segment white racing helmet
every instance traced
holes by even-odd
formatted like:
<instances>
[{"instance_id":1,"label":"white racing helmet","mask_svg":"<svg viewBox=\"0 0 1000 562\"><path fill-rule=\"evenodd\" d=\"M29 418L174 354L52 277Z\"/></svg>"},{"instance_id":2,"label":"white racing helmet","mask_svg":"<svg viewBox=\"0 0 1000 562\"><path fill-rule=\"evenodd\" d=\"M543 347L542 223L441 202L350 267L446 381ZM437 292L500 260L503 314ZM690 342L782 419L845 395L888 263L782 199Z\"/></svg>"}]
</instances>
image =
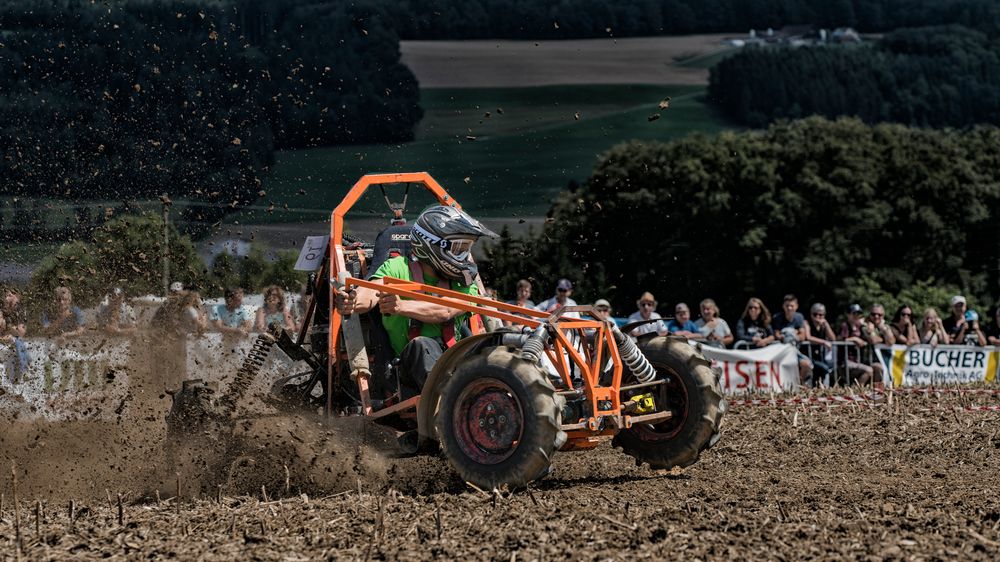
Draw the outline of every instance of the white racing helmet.
<instances>
[{"instance_id":1,"label":"white racing helmet","mask_svg":"<svg viewBox=\"0 0 1000 562\"><path fill-rule=\"evenodd\" d=\"M496 234L467 214L453 207L440 205L428 208L417 218L410 232L411 252L416 259L431 266L447 278L461 281L466 285L471 285L478 274L478 269L472 258L471 249L474 242L481 237L497 238Z\"/></svg>"}]
</instances>

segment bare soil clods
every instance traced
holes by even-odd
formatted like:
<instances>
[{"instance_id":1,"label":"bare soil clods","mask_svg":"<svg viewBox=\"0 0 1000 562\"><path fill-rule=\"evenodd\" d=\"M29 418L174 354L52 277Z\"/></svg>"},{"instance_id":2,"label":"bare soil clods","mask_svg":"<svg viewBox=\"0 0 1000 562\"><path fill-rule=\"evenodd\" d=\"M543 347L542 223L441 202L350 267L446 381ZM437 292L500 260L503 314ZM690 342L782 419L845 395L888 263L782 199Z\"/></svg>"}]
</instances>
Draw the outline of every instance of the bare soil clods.
<instances>
[{"instance_id":1,"label":"bare soil clods","mask_svg":"<svg viewBox=\"0 0 1000 562\"><path fill-rule=\"evenodd\" d=\"M605 445L592 452L556 454L553 474L523 492L494 494L474 490L456 479L444 461L436 457L396 458L392 453L378 454L387 436L359 431L351 439L316 421L281 417L261 418L237 428L245 442L281 452L237 479L245 489L226 488L219 504L214 493L196 493L186 485L179 512L173 500L138 500L139 491L126 483L111 489L111 504L102 493L76 496L82 489L37 488L31 481L45 455L31 459L39 450L57 453L50 441L13 455L5 438L2 463L18 462L22 556L29 559L174 557L208 559L430 559L784 559L825 558L908 559L996 559L1000 554L1000 488L996 476L1000 446L1000 414L949 410L970 401L969 397L897 396L893 405L801 409L734 408L725 421L723 439L691 468L656 474ZM0 516L0 559L13 560L15 541L9 469L4 467L4 508ZM120 526L114 499L118 491L128 491ZM47 491L36 536L34 499ZM78 503L75 521L70 525L67 505L75 495ZM261 453L252 447L242 453L251 456ZM996 399L976 396L977 403Z\"/></svg>"}]
</instances>

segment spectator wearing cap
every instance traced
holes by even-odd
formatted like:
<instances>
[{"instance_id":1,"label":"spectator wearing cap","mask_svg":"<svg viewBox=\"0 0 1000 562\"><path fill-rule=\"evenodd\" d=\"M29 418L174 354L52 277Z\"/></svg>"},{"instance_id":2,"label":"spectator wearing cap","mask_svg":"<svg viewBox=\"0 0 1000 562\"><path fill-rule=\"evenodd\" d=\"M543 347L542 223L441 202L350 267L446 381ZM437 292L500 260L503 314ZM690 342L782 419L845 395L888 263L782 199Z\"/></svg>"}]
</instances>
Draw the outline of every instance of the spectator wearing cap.
<instances>
[{"instance_id":1,"label":"spectator wearing cap","mask_svg":"<svg viewBox=\"0 0 1000 562\"><path fill-rule=\"evenodd\" d=\"M730 328L725 320L721 318L719 308L713 299L704 299L700 304L700 309L701 317L694 323L698 328L700 334L707 344L717 347L728 347L735 339Z\"/></svg>"},{"instance_id":2,"label":"spectator wearing cap","mask_svg":"<svg viewBox=\"0 0 1000 562\"><path fill-rule=\"evenodd\" d=\"M558 280L555 295L536 306L535 309L542 312L551 313L560 308L566 306L577 306L577 303L571 298L573 286L571 282L567 279L563 278ZM563 315L563 317L572 318L580 318L579 313L575 312L571 312Z\"/></svg>"},{"instance_id":3,"label":"spectator wearing cap","mask_svg":"<svg viewBox=\"0 0 1000 562\"><path fill-rule=\"evenodd\" d=\"M840 340L854 344L847 348L845 360L848 376L848 384L866 385L875 380L881 380L881 368L877 365L873 365L871 359L869 334L874 330L865 320L862 307L857 304L851 304L847 310L847 320L842 324L840 332Z\"/></svg>"},{"instance_id":4,"label":"spectator wearing cap","mask_svg":"<svg viewBox=\"0 0 1000 562\"><path fill-rule=\"evenodd\" d=\"M605 299L597 299L593 304L596 313L601 319L606 320L613 320L611 313L611 306L609 302Z\"/></svg>"},{"instance_id":5,"label":"spectator wearing cap","mask_svg":"<svg viewBox=\"0 0 1000 562\"><path fill-rule=\"evenodd\" d=\"M964 342L968 325L965 315L967 308L967 303L966 298L962 295L956 295L951 298L951 303L952 315L943 320L943 328L949 337L949 341L954 344L960 344Z\"/></svg>"},{"instance_id":6,"label":"spectator wearing cap","mask_svg":"<svg viewBox=\"0 0 1000 562\"><path fill-rule=\"evenodd\" d=\"M54 291L54 300L47 309L42 312L41 319L42 333L50 336L71 337L85 333L84 316L81 310L73 304L72 292L66 287L57 287Z\"/></svg>"},{"instance_id":7,"label":"spectator wearing cap","mask_svg":"<svg viewBox=\"0 0 1000 562\"><path fill-rule=\"evenodd\" d=\"M985 333L988 345L1000 346L1000 306L998 306L994 314L993 322L986 327Z\"/></svg>"},{"instance_id":8,"label":"spectator wearing cap","mask_svg":"<svg viewBox=\"0 0 1000 562\"><path fill-rule=\"evenodd\" d=\"M96 325L98 329L110 334L126 334L134 332L136 328L136 316L134 310L127 302L124 291L120 287L115 287L107 294L98 307L96 318Z\"/></svg>"},{"instance_id":9,"label":"spectator wearing cap","mask_svg":"<svg viewBox=\"0 0 1000 562\"><path fill-rule=\"evenodd\" d=\"M525 308L534 309L536 305L530 298L532 291L532 284L527 279L520 279L516 285L516 298L505 303ZM512 325L512 323L505 320L503 325L508 327ZM515 315L525 317L525 315L514 313Z\"/></svg>"},{"instance_id":10,"label":"spectator wearing cap","mask_svg":"<svg viewBox=\"0 0 1000 562\"><path fill-rule=\"evenodd\" d=\"M225 334L240 335L248 335L252 327L252 318L247 308L243 306L244 293L242 288L234 287L225 290L224 295L225 302L214 307L211 312L209 319L216 330Z\"/></svg>"},{"instance_id":11,"label":"spectator wearing cap","mask_svg":"<svg viewBox=\"0 0 1000 562\"><path fill-rule=\"evenodd\" d=\"M30 364L31 360L27 347L23 340L26 334L27 317L20 300L20 291L14 287L8 286L3 289L3 301L0 305L0 344L11 345L15 350L17 360L10 380L15 383L20 382L22 376Z\"/></svg>"},{"instance_id":12,"label":"spectator wearing cap","mask_svg":"<svg viewBox=\"0 0 1000 562\"><path fill-rule=\"evenodd\" d=\"M701 335L699 330L695 323L690 320L690 309L686 303L680 302L675 307L674 311L675 315L673 319L669 320L666 325L668 332L674 335L691 339L699 339Z\"/></svg>"},{"instance_id":13,"label":"spectator wearing cap","mask_svg":"<svg viewBox=\"0 0 1000 562\"><path fill-rule=\"evenodd\" d=\"M967 310L964 314L967 326L963 340L952 340L953 344L977 346L983 346L987 345L987 340L985 335L980 326L979 317L978 313L973 310Z\"/></svg>"},{"instance_id":14,"label":"spectator wearing cap","mask_svg":"<svg viewBox=\"0 0 1000 562\"><path fill-rule=\"evenodd\" d=\"M636 302L638 309L627 318L627 323L640 322L648 322L630 330L629 335L635 337L654 332L659 335L666 335L668 332L668 326L661 320L661 316L656 312L657 302L652 294L648 292L644 292ZM697 328L693 331L697 332Z\"/></svg>"}]
</instances>

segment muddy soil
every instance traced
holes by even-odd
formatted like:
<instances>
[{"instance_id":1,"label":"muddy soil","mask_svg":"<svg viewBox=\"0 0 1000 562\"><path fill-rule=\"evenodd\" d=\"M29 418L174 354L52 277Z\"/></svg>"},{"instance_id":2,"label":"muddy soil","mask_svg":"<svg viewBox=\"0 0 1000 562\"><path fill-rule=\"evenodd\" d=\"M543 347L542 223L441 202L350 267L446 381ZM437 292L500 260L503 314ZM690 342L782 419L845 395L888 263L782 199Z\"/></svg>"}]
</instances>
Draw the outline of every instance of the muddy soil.
<instances>
[{"instance_id":1,"label":"muddy soil","mask_svg":"<svg viewBox=\"0 0 1000 562\"><path fill-rule=\"evenodd\" d=\"M20 502L21 556L25 559L169 558L219 560L235 559L473 559L477 560L626 559L996 559L1000 556L999 413L960 409L971 404L994 405L998 399L985 395L968 397L907 395L875 407L791 408L737 407L726 417L724 439L691 468L656 474L605 445L592 452L556 455L554 473L524 492L494 494L478 491L457 480L443 460L433 457L395 458L390 454L374 454L357 442L344 471L325 494L321 483L306 491L302 482L273 467L256 473L264 490L248 495L199 495L185 489L179 504L173 499L138 499L137 491L123 484L106 496L78 498L72 525L68 513L70 493L41 502L41 520L36 522L36 496L21 482ZM15 520L12 508L9 468L4 467L5 501L0 518L0 559L15 559ZM291 431L305 442L301 427L269 426L273 437ZM118 523L117 492L126 493Z\"/></svg>"}]
</instances>

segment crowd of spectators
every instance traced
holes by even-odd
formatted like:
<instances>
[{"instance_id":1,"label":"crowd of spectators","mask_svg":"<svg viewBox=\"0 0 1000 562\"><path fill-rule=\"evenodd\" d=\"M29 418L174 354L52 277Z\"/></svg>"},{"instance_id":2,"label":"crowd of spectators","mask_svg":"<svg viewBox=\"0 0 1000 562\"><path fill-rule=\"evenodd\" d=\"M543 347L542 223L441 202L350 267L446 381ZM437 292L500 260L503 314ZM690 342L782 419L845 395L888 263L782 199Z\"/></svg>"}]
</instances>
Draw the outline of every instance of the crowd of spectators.
<instances>
[{"instance_id":1,"label":"crowd of spectators","mask_svg":"<svg viewBox=\"0 0 1000 562\"><path fill-rule=\"evenodd\" d=\"M965 296L957 295L951 298L951 314L942 320L935 308L927 308L920 317L915 317L916 311L908 305L901 305L890 318L882 304L871 303L866 314L861 305L853 303L843 309L843 321L836 325L828 318L827 308L822 302L811 303L807 319L800 311L798 298L793 294L784 295L778 315L773 315L761 299L754 297L749 298L733 329L721 314L716 302L710 298L700 301L698 319L692 321L690 307L684 301L674 304L673 317L664 318L657 311L659 304L651 292L644 292L636 302L637 310L618 323L629 326L629 333L634 337L652 333L660 335L673 334L719 348L754 349L777 343L793 344L798 351L799 382L808 385L840 377L839 382L864 384L879 380L883 376L881 364L875 355L875 345L1000 345L1000 306L996 310L994 320L984 327L976 311L968 310ZM530 299L532 288L530 281L522 279L516 285L517 299L507 303L549 312L561 306L578 304L571 298L573 283L561 278L556 285L556 295L535 306ZM608 299L594 300L593 307L599 316L611 318L615 317ZM842 368L840 376L833 372L838 364Z\"/></svg>"},{"instance_id":2,"label":"crowd of spectators","mask_svg":"<svg viewBox=\"0 0 1000 562\"><path fill-rule=\"evenodd\" d=\"M882 377L880 362L876 359L873 346L879 344L1000 346L1000 306L992 322L983 327L976 311L969 310L964 295L952 296L950 314L943 320L934 307L928 308L918 317L913 307L901 305L889 319L883 304L871 303L867 312L857 303L844 308L844 320L837 326L830 322L826 305L816 302L809 307L808 319L799 312L799 300L792 294L783 297L779 313L774 316L760 298L750 297L735 324L735 331L723 317L714 299L706 298L699 303L699 318L692 320L690 307L684 302L675 303L672 317L663 318L657 311L659 304L651 292L644 292L636 301L636 310L620 321L634 338L651 333L660 335L673 334L719 348L760 348L779 342L797 347L800 382L830 381L835 365L842 365L846 382L864 384ZM149 327L179 334L199 334L212 331L239 338L274 328L294 332L301 321L308 303L303 293L291 305L283 289L272 285L263 290L263 304L254 310L245 304L243 288L226 288L222 303L206 306L198 292L173 283L169 295L153 316ZM127 335L139 329L140 321L124 290L112 287L97 307L93 322L87 323L83 311L74 304L71 289L58 286L37 320L38 335L64 340L93 331L111 335ZM28 333L28 318L17 287L4 287L0 313L0 345L16 349L14 380L32 362L23 340ZM550 313L564 306L576 306L571 280L558 279L554 295L536 305L532 300L532 284L523 278L515 286L516 297L506 303ZM609 301L602 298L592 304L598 316L612 319L616 317ZM490 289L488 296L500 300L495 290ZM577 311L566 314L579 319Z\"/></svg>"},{"instance_id":3,"label":"crowd of spectators","mask_svg":"<svg viewBox=\"0 0 1000 562\"><path fill-rule=\"evenodd\" d=\"M151 320L143 325L126 292L120 287L112 288L90 313L90 317L74 303L72 290L67 287L57 287L53 292L50 301L41 307L34 335L53 338L60 341L90 333L99 333L109 335L129 335L143 327L153 330L162 330L183 334L198 334L213 331L236 336L244 336L277 328L294 331L305 309L301 298L291 305L286 298L285 291L275 285L264 289L262 306L251 307L244 304L244 291L240 287L225 289L223 303L215 305L205 305L198 291L185 289L179 282L170 286L169 295L159 304ZM20 353L24 348L23 340L28 334L29 319L21 302L21 293L16 287L3 287L4 300L0 305L0 345L15 346ZM26 351L22 354L24 365L28 362Z\"/></svg>"}]
</instances>

